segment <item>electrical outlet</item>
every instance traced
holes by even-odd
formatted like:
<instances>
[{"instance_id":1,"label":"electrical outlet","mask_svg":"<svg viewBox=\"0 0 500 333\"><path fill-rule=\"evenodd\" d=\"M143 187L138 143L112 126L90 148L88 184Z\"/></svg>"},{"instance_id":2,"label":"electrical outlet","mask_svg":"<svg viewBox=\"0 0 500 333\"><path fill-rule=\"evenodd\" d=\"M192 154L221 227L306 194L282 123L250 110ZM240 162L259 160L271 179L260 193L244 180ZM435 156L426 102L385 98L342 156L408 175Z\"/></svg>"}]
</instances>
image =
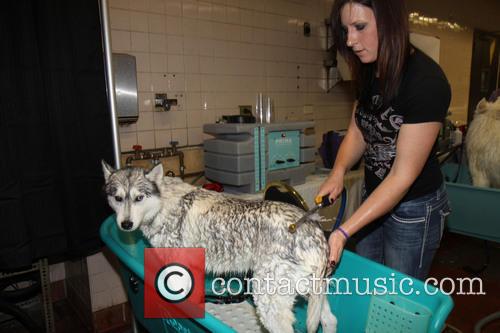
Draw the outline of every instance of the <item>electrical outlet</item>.
<instances>
[{"instance_id":1,"label":"electrical outlet","mask_svg":"<svg viewBox=\"0 0 500 333\"><path fill-rule=\"evenodd\" d=\"M240 115L247 115L252 116L252 105L239 105L239 109Z\"/></svg>"},{"instance_id":2,"label":"electrical outlet","mask_svg":"<svg viewBox=\"0 0 500 333\"><path fill-rule=\"evenodd\" d=\"M306 115L312 115L314 113L314 109L313 105L304 105L303 108L303 114Z\"/></svg>"}]
</instances>

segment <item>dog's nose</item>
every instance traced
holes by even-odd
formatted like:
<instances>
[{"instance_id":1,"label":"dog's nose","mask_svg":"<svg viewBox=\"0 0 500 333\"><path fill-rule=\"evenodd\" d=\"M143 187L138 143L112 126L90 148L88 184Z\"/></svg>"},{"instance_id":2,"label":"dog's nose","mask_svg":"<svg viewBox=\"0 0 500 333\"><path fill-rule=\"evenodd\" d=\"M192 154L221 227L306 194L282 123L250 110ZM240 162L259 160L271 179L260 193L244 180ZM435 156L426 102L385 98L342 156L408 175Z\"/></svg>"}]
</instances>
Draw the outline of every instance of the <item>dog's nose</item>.
<instances>
[{"instance_id":1,"label":"dog's nose","mask_svg":"<svg viewBox=\"0 0 500 333\"><path fill-rule=\"evenodd\" d=\"M126 220L126 221L121 222L121 226L124 230L128 230L132 228L133 224L131 221Z\"/></svg>"}]
</instances>

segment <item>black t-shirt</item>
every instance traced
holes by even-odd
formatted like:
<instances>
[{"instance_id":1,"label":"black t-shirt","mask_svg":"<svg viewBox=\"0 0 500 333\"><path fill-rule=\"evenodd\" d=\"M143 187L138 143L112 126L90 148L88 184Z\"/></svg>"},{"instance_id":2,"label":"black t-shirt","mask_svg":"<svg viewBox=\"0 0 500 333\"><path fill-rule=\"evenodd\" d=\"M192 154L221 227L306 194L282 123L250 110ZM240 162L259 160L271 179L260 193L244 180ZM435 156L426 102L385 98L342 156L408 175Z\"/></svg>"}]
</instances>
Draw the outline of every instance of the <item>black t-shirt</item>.
<instances>
[{"instance_id":1,"label":"black t-shirt","mask_svg":"<svg viewBox=\"0 0 500 333\"><path fill-rule=\"evenodd\" d=\"M416 48L408 59L403 76L398 94L389 104L383 102L380 93L378 82L375 80L370 93L364 99L359 101L355 114L356 123L363 135L366 145L366 149L364 153L365 165L365 188L369 195L387 176L393 164L396 154L396 145L400 127L404 124L409 124L431 122L443 122L446 117L451 97L451 92L449 84L441 68L429 57ZM437 146L436 142L421 172L402 201L410 200L429 193L439 188L443 181L438 161L435 155Z\"/></svg>"}]
</instances>

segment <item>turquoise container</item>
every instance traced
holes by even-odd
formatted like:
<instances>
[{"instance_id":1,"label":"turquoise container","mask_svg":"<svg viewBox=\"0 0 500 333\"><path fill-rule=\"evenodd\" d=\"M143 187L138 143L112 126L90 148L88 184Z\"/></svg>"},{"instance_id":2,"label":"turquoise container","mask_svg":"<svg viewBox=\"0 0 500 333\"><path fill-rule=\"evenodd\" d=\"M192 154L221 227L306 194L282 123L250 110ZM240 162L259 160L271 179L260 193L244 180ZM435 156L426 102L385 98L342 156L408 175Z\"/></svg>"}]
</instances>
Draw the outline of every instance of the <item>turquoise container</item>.
<instances>
[{"instance_id":1,"label":"turquoise container","mask_svg":"<svg viewBox=\"0 0 500 333\"><path fill-rule=\"evenodd\" d=\"M466 165L461 165L450 163L442 166L442 171L446 181L446 185L452 212L448 217L447 222L448 231L491 241L500 242L500 189L486 188L482 187L472 186L471 176Z\"/></svg>"},{"instance_id":2,"label":"turquoise container","mask_svg":"<svg viewBox=\"0 0 500 333\"><path fill-rule=\"evenodd\" d=\"M425 286L423 282L407 276L345 250L337 269L329 286L328 300L338 320L338 333L375 332L399 332L410 333L425 332L440 333L453 306L452 298L430 285ZM106 219L100 229L101 238L112 252L117 255L123 265L121 272L122 279L137 321L151 333L162 332L236 332L231 328L207 312L202 319L145 319L143 306L144 256L144 248L149 246L139 231L128 233L118 230L114 215ZM300 298L294 309L297 321L295 327L295 332L305 332L307 302ZM394 294L373 295L373 291L383 291L394 292ZM211 277L207 276L206 286L211 285ZM389 281L381 286L383 279Z\"/></svg>"}]
</instances>

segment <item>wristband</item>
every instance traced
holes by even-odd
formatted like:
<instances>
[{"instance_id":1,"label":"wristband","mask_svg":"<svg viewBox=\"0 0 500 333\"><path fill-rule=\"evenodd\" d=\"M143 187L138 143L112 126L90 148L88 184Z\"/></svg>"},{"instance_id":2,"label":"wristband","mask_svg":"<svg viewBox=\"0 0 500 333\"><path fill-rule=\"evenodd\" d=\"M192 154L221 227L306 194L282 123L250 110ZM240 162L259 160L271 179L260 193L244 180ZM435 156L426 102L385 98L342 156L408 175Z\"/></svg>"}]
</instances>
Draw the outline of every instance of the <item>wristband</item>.
<instances>
[{"instance_id":1,"label":"wristband","mask_svg":"<svg viewBox=\"0 0 500 333\"><path fill-rule=\"evenodd\" d=\"M343 235L346 239L346 241L349 237L348 233L341 227L338 227L337 230L339 230Z\"/></svg>"}]
</instances>

